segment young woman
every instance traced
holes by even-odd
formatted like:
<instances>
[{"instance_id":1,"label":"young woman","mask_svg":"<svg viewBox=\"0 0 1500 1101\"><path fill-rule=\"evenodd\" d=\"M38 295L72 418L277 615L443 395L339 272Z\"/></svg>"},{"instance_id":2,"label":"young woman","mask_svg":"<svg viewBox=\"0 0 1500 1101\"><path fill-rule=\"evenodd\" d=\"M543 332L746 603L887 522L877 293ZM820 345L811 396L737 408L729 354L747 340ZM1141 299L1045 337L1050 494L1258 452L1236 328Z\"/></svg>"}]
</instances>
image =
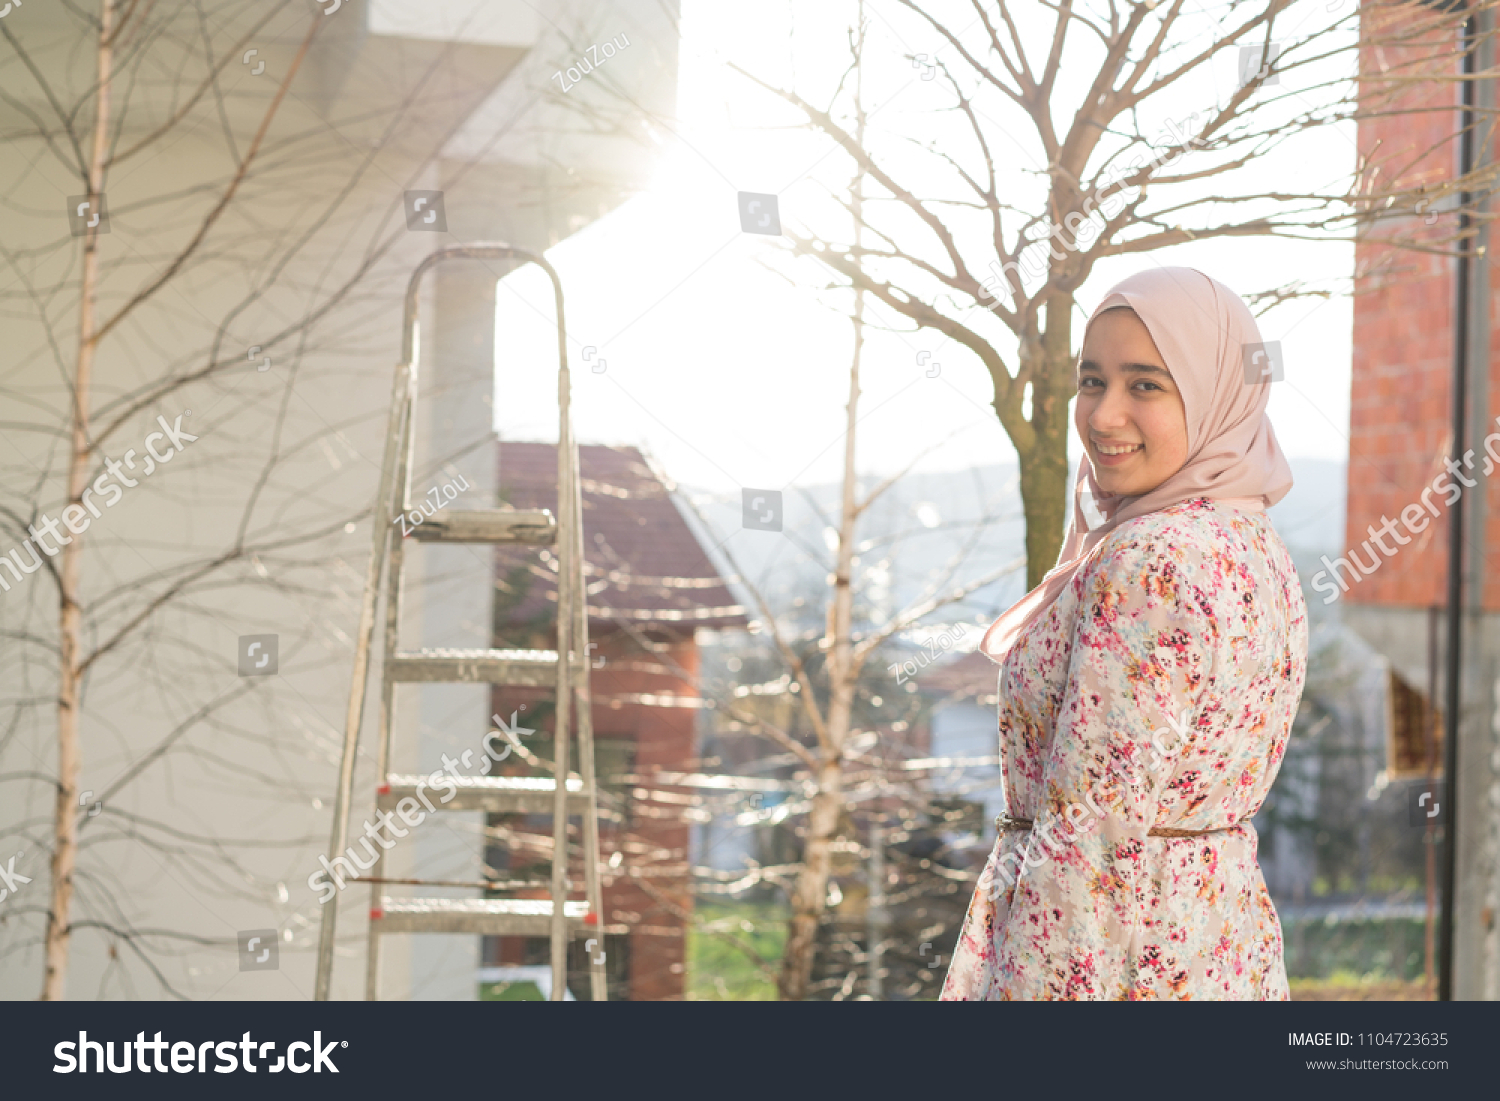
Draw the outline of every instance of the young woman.
<instances>
[{"instance_id":1,"label":"young woman","mask_svg":"<svg viewBox=\"0 0 1500 1101\"><path fill-rule=\"evenodd\" d=\"M999 732L1007 813L996 819L999 835L970 904L942 993L943 999L1288 999L1280 926L1257 862L1257 835L1251 823L1277 773L1305 680L1307 615L1295 568L1264 511L1288 493L1293 479L1265 412L1270 392L1254 316L1235 292L1192 268L1168 267L1133 275L1112 288L1089 319L1080 356L1075 424L1084 448L1068 530L1056 569L989 628L980 647L999 664ZM1105 521L1089 531L1079 502L1090 493Z\"/></svg>"}]
</instances>

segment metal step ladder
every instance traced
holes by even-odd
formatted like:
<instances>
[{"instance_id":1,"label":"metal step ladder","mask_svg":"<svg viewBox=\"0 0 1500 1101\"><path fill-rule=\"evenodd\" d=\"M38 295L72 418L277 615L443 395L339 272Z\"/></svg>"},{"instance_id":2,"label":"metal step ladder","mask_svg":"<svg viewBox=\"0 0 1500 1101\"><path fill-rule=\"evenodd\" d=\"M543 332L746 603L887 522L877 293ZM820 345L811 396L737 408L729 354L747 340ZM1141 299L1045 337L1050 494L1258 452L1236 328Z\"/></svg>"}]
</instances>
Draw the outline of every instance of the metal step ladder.
<instances>
[{"instance_id":1,"label":"metal step ladder","mask_svg":"<svg viewBox=\"0 0 1500 1101\"><path fill-rule=\"evenodd\" d=\"M402 360L396 371L378 492L372 515L372 547L360 617L329 854L334 857L347 849L355 767L382 573L386 591L375 800L377 809L391 811L405 798L415 798L424 777L390 774L391 729L396 685L418 683L483 683L508 686L555 686L554 757L551 776L476 776L455 779L456 791L438 810L552 814L553 844L549 899L390 897L384 892L395 883L445 885L437 881L384 879L384 848L367 878L371 891L365 997L377 999L381 937L411 932L551 938L552 1000L564 1000L569 939L589 934L602 941L597 793L592 725L577 446L572 433L562 289L556 272L543 257L502 244L479 243L442 249L426 257L413 272L405 295ZM404 535L393 525L398 513L410 511L419 366L418 294L423 273L449 259L508 259L537 264L552 280L556 304L559 374L558 517L547 510L439 510ZM557 650L399 650L405 537L422 542L552 546L558 563ZM315 991L316 1000L329 999L339 895L323 905ZM585 900L569 900L568 815L581 815ZM605 1000L604 954L589 952L592 999ZM530 881L492 880L470 886L511 893L538 885ZM576 774L569 770L570 732L576 717L579 761Z\"/></svg>"}]
</instances>

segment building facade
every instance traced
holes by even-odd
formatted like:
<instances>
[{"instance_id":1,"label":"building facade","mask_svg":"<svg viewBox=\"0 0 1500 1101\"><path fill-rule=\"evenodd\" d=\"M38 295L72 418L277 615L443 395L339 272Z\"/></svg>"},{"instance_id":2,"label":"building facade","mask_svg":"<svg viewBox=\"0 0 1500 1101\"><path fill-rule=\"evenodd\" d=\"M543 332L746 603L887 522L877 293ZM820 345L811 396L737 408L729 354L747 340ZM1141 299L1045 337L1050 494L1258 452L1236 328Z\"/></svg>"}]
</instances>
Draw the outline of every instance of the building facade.
<instances>
[{"instance_id":1,"label":"building facade","mask_svg":"<svg viewBox=\"0 0 1500 1101\"><path fill-rule=\"evenodd\" d=\"M685 993L686 937L693 909L690 833L698 798L672 780L698 770L698 727L701 708L698 632L743 629L748 618L700 544L669 488L670 483L636 448L583 445L579 447L591 665L592 717L601 794L600 820L606 955L612 998L679 1001ZM556 563L549 552L505 547L496 552L494 646L549 649L555 642ZM499 444L499 499L511 507L556 509L556 450L552 444L504 441ZM550 851L535 844L552 829L546 816L495 816L490 822L489 866L496 871L550 865ZM539 715L538 756L550 759L550 721L545 690L497 687L492 694L496 715ZM485 962L503 967L545 962L548 943L540 939L488 938ZM586 963L577 955L571 969L578 996L586 999Z\"/></svg>"},{"instance_id":2,"label":"building facade","mask_svg":"<svg viewBox=\"0 0 1500 1101\"><path fill-rule=\"evenodd\" d=\"M1465 447L1454 454L1452 424L1456 302L1455 195L1441 186L1456 174L1459 89L1457 55L1449 55L1431 82L1413 82L1403 101L1406 106L1437 108L1423 113L1377 114L1359 123L1358 146L1373 191L1428 186L1432 200L1369 211L1356 259L1347 526L1344 552L1310 579L1318 600L1340 601L1344 621L1383 656L1404 683L1431 708L1444 697L1440 676L1432 699L1429 669L1446 667L1445 628L1437 631L1435 656L1430 621L1444 616L1451 506L1461 495L1464 509L1463 619L1456 813L1450 824L1456 833L1455 998L1500 998L1500 933L1495 922L1500 892L1500 568L1500 481L1491 474L1500 454L1500 403L1494 261L1489 227L1481 222L1474 240L1467 331L1467 418ZM1474 145L1481 163L1494 157L1484 118L1495 106L1494 78L1484 77L1475 86L1480 125ZM1492 13L1481 13L1479 73L1494 68ZM1363 63L1373 71L1412 60L1389 44L1368 51ZM1395 248L1377 240L1392 235L1433 243L1434 252Z\"/></svg>"},{"instance_id":3,"label":"building facade","mask_svg":"<svg viewBox=\"0 0 1500 1101\"><path fill-rule=\"evenodd\" d=\"M610 64L642 112L667 120L676 104L677 6L639 0L563 0L546 8L452 0L414 7L381 0L219 6L205 23L192 5L116 6L151 21L118 51L99 234L98 317L121 319L98 340L90 391L99 474L166 420L197 436L148 480L136 478L82 541L81 601L87 652L78 785L99 807L81 826L68 997L310 998L321 904L308 880L327 844L356 625L407 279L424 255L454 242L496 238L540 253L608 212L645 183L652 161L644 143L578 126L577 112L600 83L554 95L551 74L584 44L626 32L632 45ZM87 9L31 3L8 11L1 69L1 239L13 260L0 317L0 401L10 428L0 488L0 554L26 539L26 522L67 504L66 466L80 302L79 168L69 150L88 147L97 58ZM7 669L0 771L27 774L0 799L0 841L16 846L31 884L0 913L0 997L35 997L40 985L57 752L57 589L45 572L16 583L0 568L0 667ZM467 506L493 504L494 285L509 269L468 262L430 276L421 294L421 407L414 492L463 476ZM413 645L487 645L492 568L438 546L413 555L408 605ZM483 736L492 702L483 688L422 687L400 702L399 764L435 768L442 753ZM392 937L385 952L385 998L475 998L478 943ZM431 830L391 857L472 880L483 858L471 830ZM343 891L333 996L362 996L367 886ZM373 707L368 707L350 825L373 813ZM243 967L246 934L270 931L279 955L273 967Z\"/></svg>"}]
</instances>

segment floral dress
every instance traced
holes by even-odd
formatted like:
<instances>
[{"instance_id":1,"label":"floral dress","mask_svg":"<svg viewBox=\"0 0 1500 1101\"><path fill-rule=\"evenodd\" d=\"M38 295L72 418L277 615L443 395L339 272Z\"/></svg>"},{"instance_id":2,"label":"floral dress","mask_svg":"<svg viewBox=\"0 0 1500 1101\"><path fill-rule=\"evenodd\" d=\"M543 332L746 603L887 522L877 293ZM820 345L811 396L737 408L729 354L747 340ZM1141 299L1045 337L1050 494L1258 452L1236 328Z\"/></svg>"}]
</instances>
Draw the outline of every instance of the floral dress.
<instances>
[{"instance_id":1,"label":"floral dress","mask_svg":"<svg viewBox=\"0 0 1500 1101\"><path fill-rule=\"evenodd\" d=\"M1024 630L1000 667L998 692L1002 774L1009 816L1033 821L1032 830L1000 832L967 911L942 992L943 1000L1138 999L1287 1000L1281 928L1257 861L1257 835L1251 823L1277 774L1305 681L1307 645L1306 607L1290 556L1265 514L1244 512L1198 497L1127 522L1108 535L1051 606ZM1152 827L1215 832L1189 837L1150 836Z\"/></svg>"}]
</instances>

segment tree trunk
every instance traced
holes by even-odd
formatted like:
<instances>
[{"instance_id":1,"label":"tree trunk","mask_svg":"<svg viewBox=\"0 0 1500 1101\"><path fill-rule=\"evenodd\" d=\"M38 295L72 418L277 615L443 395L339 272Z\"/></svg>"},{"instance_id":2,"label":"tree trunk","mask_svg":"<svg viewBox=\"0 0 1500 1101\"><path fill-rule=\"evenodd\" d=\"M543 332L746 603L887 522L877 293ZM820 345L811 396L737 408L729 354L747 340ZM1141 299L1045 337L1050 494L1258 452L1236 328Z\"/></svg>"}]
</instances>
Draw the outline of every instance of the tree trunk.
<instances>
[{"instance_id":1,"label":"tree trunk","mask_svg":"<svg viewBox=\"0 0 1500 1101\"><path fill-rule=\"evenodd\" d=\"M59 598L58 768L50 878L51 893L45 942L43 1000L59 1000L64 998L70 940L70 911L77 852L77 787L80 770L79 719L82 649L80 595L82 535L75 533L60 549ZM92 456L90 425L90 389L96 346L96 308L99 261L97 231L84 230L78 344L74 378L70 452L67 479L67 503L81 505ZM99 212L108 142L115 0L102 0L97 65L99 87L87 189L91 212Z\"/></svg>"},{"instance_id":2,"label":"tree trunk","mask_svg":"<svg viewBox=\"0 0 1500 1101\"><path fill-rule=\"evenodd\" d=\"M826 668L829 699L821 762L816 778L816 791L805 828L803 860L792 900L792 912L778 986L783 1000L799 1000L805 997L812 970L817 929L826 907L827 887L831 869L830 846L837 831L843 808L843 752L850 726L855 685L859 672L854 660L852 635L854 546L858 512L856 501L855 443L863 330L863 293L857 291L853 317L855 334L847 409L844 473L839 541L824 642L828 655Z\"/></svg>"},{"instance_id":3,"label":"tree trunk","mask_svg":"<svg viewBox=\"0 0 1500 1101\"><path fill-rule=\"evenodd\" d=\"M781 999L800 1000L806 996L814 960L817 929L826 907L828 882L831 871L831 846L843 812L843 754L850 726L855 685L858 675L852 639L854 546L859 510L857 503L856 442L865 303L865 290L856 286L851 317L853 335L846 423L839 538L823 643L828 656L826 666L829 699L814 797L805 828L803 860L792 898L792 911L778 984ZM856 139L863 144L867 119L862 100L862 52L865 40L864 6L859 4L857 26L851 39L855 75L854 98ZM857 248L863 244L863 187L865 172L860 167L851 182L854 241ZM815 708L815 700L803 699L803 707Z\"/></svg>"},{"instance_id":4,"label":"tree trunk","mask_svg":"<svg viewBox=\"0 0 1500 1101\"><path fill-rule=\"evenodd\" d=\"M817 929L826 907L827 887L831 870L830 847L838 829L843 809L843 755L852 716L854 690L859 671L854 661L852 633L854 546L858 512L856 504L855 448L863 308L862 295L857 292L854 316L855 337L846 425L845 463L839 544L824 640L829 657L826 665L829 696L826 727L813 801L805 829L803 858L792 900L792 913L778 986L783 1000L799 1000L805 997L812 970Z\"/></svg>"},{"instance_id":5,"label":"tree trunk","mask_svg":"<svg viewBox=\"0 0 1500 1101\"><path fill-rule=\"evenodd\" d=\"M1031 380L1031 447L1018 450L1021 495L1026 526L1027 589L1034 588L1057 562L1071 503L1071 488L1068 478L1067 440L1071 426L1070 403L1077 390L1071 341L1071 295L1057 295L1045 306L1047 325L1038 344L1038 359L1022 365L1024 375Z\"/></svg>"},{"instance_id":6,"label":"tree trunk","mask_svg":"<svg viewBox=\"0 0 1500 1101\"><path fill-rule=\"evenodd\" d=\"M1067 517L1068 495L1066 449L1066 435L1060 435L1054 447L1039 432L1037 448L1020 454L1020 489L1026 527L1027 590L1034 588L1057 562Z\"/></svg>"},{"instance_id":7,"label":"tree trunk","mask_svg":"<svg viewBox=\"0 0 1500 1101\"><path fill-rule=\"evenodd\" d=\"M842 761L824 762L817 778L818 788L807 821L802 863L792 898L792 911L778 985L782 1000L800 1000L806 996L812 968L817 930L826 907L827 887L831 872L831 843L837 830L843 808Z\"/></svg>"}]
</instances>

